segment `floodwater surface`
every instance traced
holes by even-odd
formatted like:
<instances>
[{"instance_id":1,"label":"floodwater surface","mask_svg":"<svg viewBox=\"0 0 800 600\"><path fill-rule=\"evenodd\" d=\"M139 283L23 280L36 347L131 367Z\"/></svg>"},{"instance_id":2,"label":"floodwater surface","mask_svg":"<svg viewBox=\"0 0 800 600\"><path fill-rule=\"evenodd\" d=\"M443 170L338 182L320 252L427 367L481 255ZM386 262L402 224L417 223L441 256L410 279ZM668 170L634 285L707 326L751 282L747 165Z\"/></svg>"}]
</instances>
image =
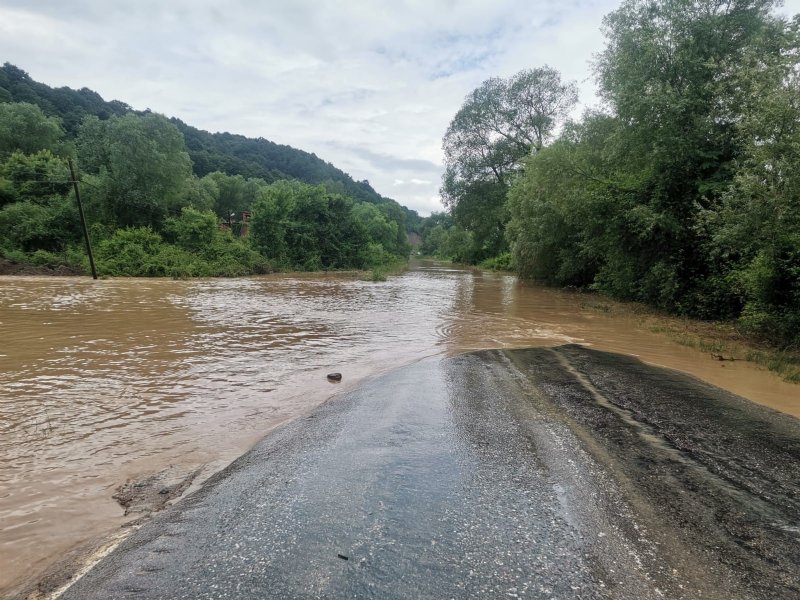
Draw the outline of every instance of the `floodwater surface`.
<instances>
[{"instance_id":1,"label":"floodwater surface","mask_svg":"<svg viewBox=\"0 0 800 600\"><path fill-rule=\"evenodd\" d=\"M800 388L744 362L721 364L707 355L642 328L635 317L615 316L590 308L584 296L522 284L512 276L422 262L407 273L378 284L342 275L273 275L241 279L176 281L159 279L0 278L0 592L36 574L69 549L107 532L130 519L112 497L120 485L173 467L187 473L201 467L200 481L248 449L269 430L368 377L431 355L489 348L508 348L578 343L639 357L646 362L683 371L762 404L800 416ZM330 384L324 376L333 370L343 373L343 384Z\"/></svg>"}]
</instances>

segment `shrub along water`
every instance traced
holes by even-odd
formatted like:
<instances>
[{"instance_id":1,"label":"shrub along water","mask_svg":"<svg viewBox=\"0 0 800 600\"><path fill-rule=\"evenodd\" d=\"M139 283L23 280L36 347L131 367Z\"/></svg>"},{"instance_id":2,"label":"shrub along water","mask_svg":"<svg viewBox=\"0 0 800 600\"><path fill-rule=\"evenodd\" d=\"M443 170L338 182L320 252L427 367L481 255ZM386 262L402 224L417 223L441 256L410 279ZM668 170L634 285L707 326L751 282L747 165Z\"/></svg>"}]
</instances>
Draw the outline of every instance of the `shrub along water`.
<instances>
[{"instance_id":1,"label":"shrub along water","mask_svg":"<svg viewBox=\"0 0 800 600\"><path fill-rule=\"evenodd\" d=\"M486 225L502 223L515 267L522 276L555 285L597 290L617 298L642 302L674 314L736 322L740 331L786 350L800 347L800 16L790 20L774 14L774 0L746 0L724 3L707 0L626 0L602 23L609 42L594 64L605 111L587 113L579 120L564 123L555 139L556 125L572 99L571 88L546 68L526 71L508 80L491 79L469 95L444 138L448 171L442 183L450 214L434 215L423 224L423 252L474 263L502 252ZM528 138L527 153L518 149ZM497 200L502 183L503 203ZM516 93L521 84L529 92Z\"/></svg>"},{"instance_id":2,"label":"shrub along water","mask_svg":"<svg viewBox=\"0 0 800 600\"><path fill-rule=\"evenodd\" d=\"M331 190L329 186L282 180L268 185L264 180L214 172L199 178L194 175L182 134L175 125L160 115L128 113L105 118L87 116L69 138L59 118L45 115L36 104L0 102L0 253L9 260L49 266L60 264L85 267L78 216L65 157L75 157L83 172L81 184L100 274L115 276L167 276L171 277L234 276L279 270L366 269L391 265L407 257L406 210L388 199L378 204L358 201ZM245 211L251 212L250 237L221 229L221 222L231 222Z\"/></svg>"}]
</instances>

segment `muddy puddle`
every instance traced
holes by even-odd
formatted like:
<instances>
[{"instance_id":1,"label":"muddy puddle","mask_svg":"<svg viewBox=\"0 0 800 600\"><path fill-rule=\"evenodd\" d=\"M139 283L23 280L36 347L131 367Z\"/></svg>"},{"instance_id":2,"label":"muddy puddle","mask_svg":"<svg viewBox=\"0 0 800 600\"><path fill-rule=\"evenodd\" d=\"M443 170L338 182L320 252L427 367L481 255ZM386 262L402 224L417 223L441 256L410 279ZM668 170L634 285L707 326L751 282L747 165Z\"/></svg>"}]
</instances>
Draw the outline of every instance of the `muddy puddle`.
<instances>
[{"instance_id":1,"label":"muddy puddle","mask_svg":"<svg viewBox=\"0 0 800 600\"><path fill-rule=\"evenodd\" d=\"M38 573L67 551L162 507L247 450L270 429L301 414L339 390L349 389L362 379L427 356L479 349L581 343L605 350L635 355L647 362L684 371L763 404L800 416L800 387L785 383L773 374L744 362L724 363L642 328L635 317L614 316L592 308L584 296L521 284L513 276L421 263L404 275L376 284L345 276L273 275L246 279L181 281L121 279L94 281L81 278L0 277L0 594ZM342 383L329 383L326 373L342 372Z\"/></svg>"}]
</instances>

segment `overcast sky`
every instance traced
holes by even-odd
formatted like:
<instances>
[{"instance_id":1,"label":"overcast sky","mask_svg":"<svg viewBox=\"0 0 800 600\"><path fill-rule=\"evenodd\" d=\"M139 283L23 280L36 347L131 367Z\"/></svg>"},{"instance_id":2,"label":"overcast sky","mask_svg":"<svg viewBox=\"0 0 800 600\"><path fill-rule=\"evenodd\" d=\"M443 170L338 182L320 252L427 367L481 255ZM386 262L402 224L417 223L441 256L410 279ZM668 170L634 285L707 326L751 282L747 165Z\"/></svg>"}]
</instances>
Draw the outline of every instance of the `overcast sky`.
<instances>
[{"instance_id":1,"label":"overcast sky","mask_svg":"<svg viewBox=\"0 0 800 600\"><path fill-rule=\"evenodd\" d=\"M618 0L390 0L298 0L270 1L140 0L136 2L25 0L0 0L0 62L9 61L50 86L90 87L105 98L123 100L137 109L149 108L210 131L224 131L265 138L312 152L359 179L368 179L378 192L424 214L441 209L438 192L442 168L441 137L465 95L490 76L508 76L522 69L550 64L579 85L583 107L596 103L590 60L602 48L601 17L619 4ZM788 0L784 13L800 13L800 0Z\"/></svg>"}]
</instances>

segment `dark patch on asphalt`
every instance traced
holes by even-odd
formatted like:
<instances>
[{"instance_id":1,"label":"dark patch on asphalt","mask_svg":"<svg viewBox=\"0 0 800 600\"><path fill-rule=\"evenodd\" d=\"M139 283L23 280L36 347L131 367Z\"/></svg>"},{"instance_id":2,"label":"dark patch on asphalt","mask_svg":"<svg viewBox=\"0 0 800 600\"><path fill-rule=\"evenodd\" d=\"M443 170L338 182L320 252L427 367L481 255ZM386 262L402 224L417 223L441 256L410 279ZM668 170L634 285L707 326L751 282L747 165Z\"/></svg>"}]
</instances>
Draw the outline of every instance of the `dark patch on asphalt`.
<instances>
[{"instance_id":1,"label":"dark patch on asphalt","mask_svg":"<svg viewBox=\"0 0 800 600\"><path fill-rule=\"evenodd\" d=\"M734 578L756 598L800 598L800 437L799 420L748 401L684 374L645 365L634 358L591 350L577 346L566 346L544 352L525 350L512 353L515 362L573 422L573 431L601 446L604 465L629 487L629 495L652 510L652 521L668 529L677 553L688 547L714 558L718 565L728 567Z\"/></svg>"}]
</instances>

